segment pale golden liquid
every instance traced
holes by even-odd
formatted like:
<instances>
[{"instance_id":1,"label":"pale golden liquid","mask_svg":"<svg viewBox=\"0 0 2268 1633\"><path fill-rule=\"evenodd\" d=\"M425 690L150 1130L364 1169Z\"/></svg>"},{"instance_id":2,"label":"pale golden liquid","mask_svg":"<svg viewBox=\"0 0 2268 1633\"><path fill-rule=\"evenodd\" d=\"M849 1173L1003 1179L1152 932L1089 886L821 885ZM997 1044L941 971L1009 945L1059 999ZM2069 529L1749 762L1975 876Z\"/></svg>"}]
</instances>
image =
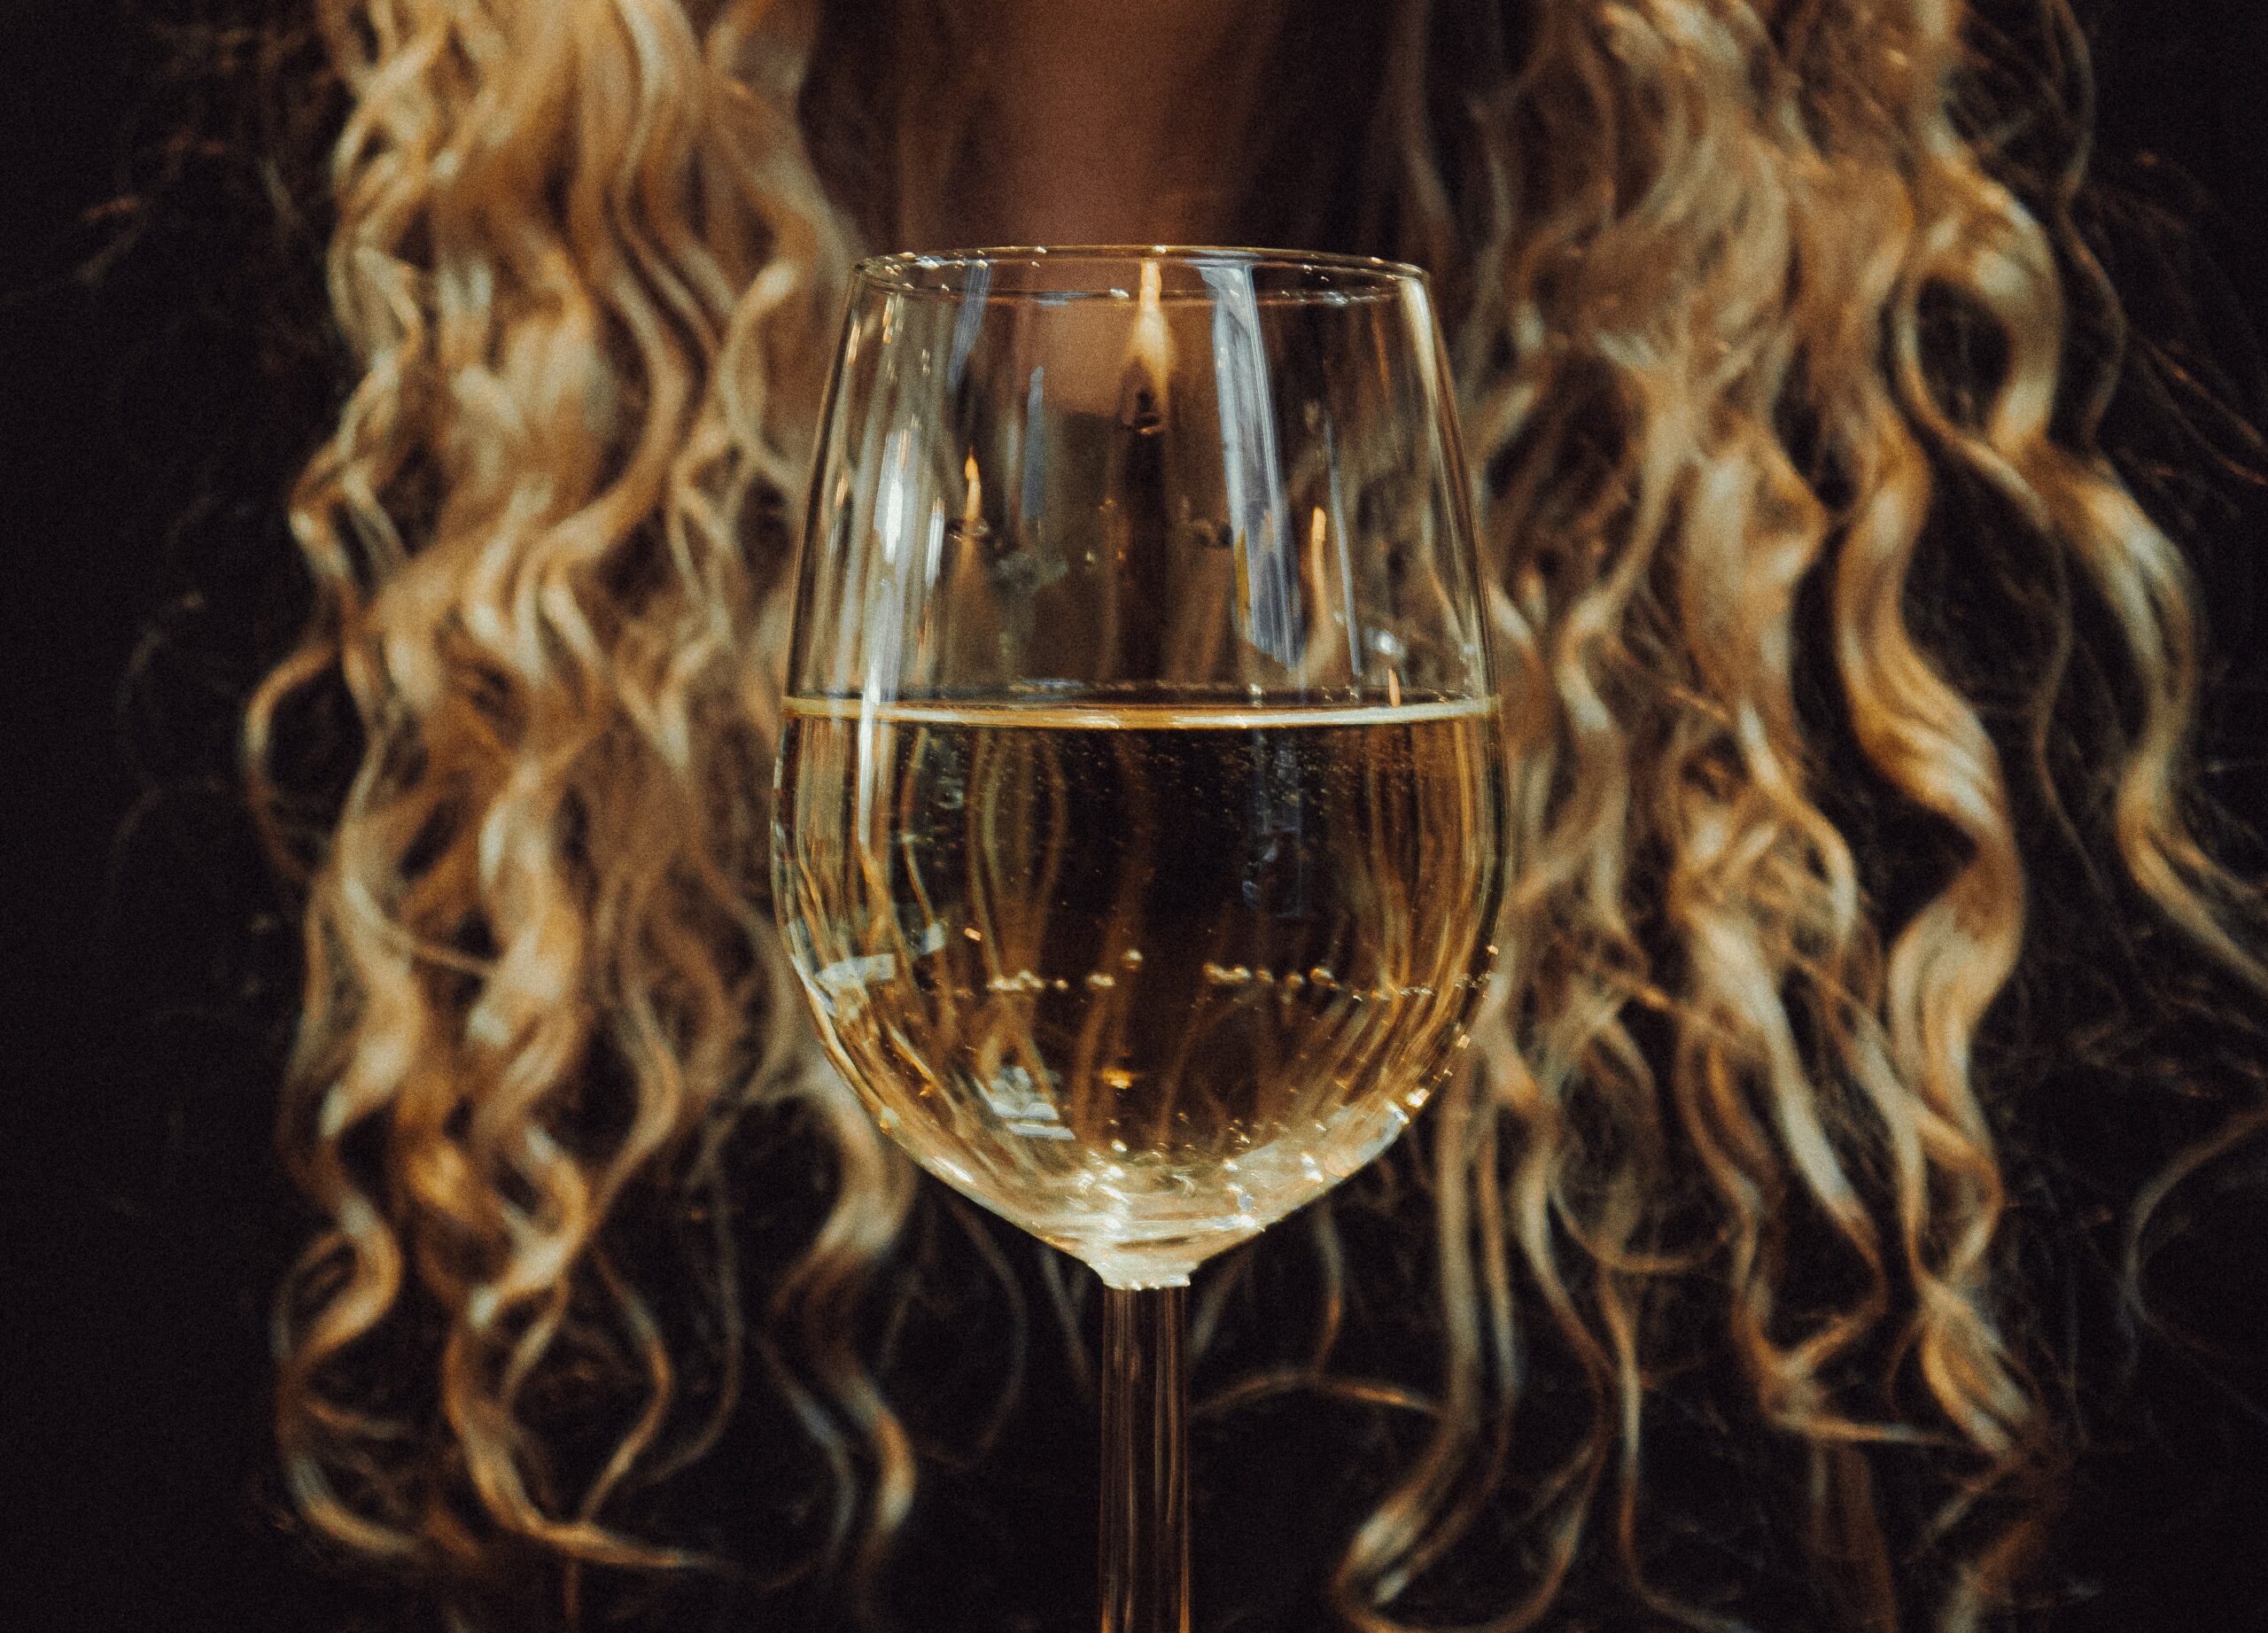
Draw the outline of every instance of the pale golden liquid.
<instances>
[{"instance_id":1,"label":"pale golden liquid","mask_svg":"<svg viewBox=\"0 0 2268 1633\"><path fill-rule=\"evenodd\" d=\"M888 1131L934 1174L1122 1285L1162 1284L1330 1187L1389 1142L1453 1067L1489 963L1501 818L1493 704L1456 702L1325 711L1153 704L1098 708L895 704L862 718L855 703L791 702L781 765L774 859L780 920L833 1057Z\"/></svg>"}]
</instances>

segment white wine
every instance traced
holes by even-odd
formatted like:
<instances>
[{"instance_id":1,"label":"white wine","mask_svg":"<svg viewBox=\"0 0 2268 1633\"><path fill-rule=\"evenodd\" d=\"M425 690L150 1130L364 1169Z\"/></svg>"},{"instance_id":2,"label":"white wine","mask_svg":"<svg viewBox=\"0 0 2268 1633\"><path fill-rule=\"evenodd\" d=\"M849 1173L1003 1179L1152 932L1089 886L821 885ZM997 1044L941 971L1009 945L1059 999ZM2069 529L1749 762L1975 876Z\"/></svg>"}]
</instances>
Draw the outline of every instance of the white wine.
<instances>
[{"instance_id":1,"label":"white wine","mask_svg":"<svg viewBox=\"0 0 2268 1633\"><path fill-rule=\"evenodd\" d=\"M774 864L778 915L831 1055L888 1131L927 1168L983 1204L1091 1264L1114 1286L1161 1286L1327 1189L1384 1147L1452 1069L1490 962L1502 819L1494 703L1461 700L1338 708L1246 705L1200 698L1123 704L789 702L775 812Z\"/></svg>"}]
</instances>

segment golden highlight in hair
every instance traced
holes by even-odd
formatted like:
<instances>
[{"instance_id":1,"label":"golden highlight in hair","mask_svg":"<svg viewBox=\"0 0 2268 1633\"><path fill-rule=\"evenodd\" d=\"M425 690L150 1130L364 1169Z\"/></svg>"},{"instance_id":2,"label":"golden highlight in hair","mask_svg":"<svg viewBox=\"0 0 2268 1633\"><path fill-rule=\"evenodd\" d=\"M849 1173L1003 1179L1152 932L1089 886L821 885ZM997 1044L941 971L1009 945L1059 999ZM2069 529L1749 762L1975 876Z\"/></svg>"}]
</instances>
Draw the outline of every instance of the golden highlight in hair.
<instances>
[{"instance_id":1,"label":"golden highlight in hair","mask_svg":"<svg viewBox=\"0 0 2268 1633\"><path fill-rule=\"evenodd\" d=\"M1982 27L1957 0L1535 0L1518 43L1479 0L1401 0L1359 153L1362 248L1423 261L1442 284L1495 582L1516 787L1499 1001L1473 1072L1431 1119L1445 1368L1431 1438L1347 1550L1336 1588L1358 1626L1393 1629L1405 1589L1459 1549L1508 1470L1526 1494L1524 1589L1488 1626L1536 1624L1590 1537L1663 1620L1731 1626L1649 1579L1643 1401L1697 1346L1732 1357L1759 1427L1807 1467L1814 1556L1855 1627L1974 1629L2010 1594L2047 1522L2055 1444L1998 1249L2008 1199L1976 1043L2025 945L2027 866L2011 782L2047 769L2006 764L1956 661L1914 618L1917 565L1948 484L1990 497L1974 549L2101 602L2132 705L2103 788L2124 875L2207 959L2264 991L2256 898L2202 849L2180 814L2199 666L2193 595L2178 555L2061 405L2067 284L2095 275L2060 222L2079 160L2022 203L1980 107ZM294 1493L315 1524L358 1551L463 1571L506 1544L597 1564L677 1565L691 1556L609 1522L617 1493L698 1453L732 1405L745 1344L838 1476L833 1539L874 1559L910 1504L913 1452L848 1334L909 1200L911 1175L809 1044L763 906L789 517L858 228L819 178L876 173L858 219L912 219L906 152L814 153L804 102L819 17L804 0L322 0L322 24L352 109L335 151L330 292L361 377L292 505L320 610L249 715L255 778L295 701L336 676L361 720L361 768L310 864L306 1008L281 1132L293 1175L326 1220L278 1303L279 1438ZM795 1114L833 1151L830 1203L750 1324L727 1255L703 1279L725 1369L690 1427L664 1320L610 1228L637 1188L721 1187L718 1146L737 1117ZM1946 1571L1902 1588L1874 1492L1874 1458L1894 1446L1930 1451ZM1589 1424L1540 1468L1516 1413L1522 1352L1555 1345L1588 1381ZM541 1402L594 1369L622 1377L602 1456L561 1456ZM1837 753L1875 799L1935 837L1922 857L1886 857L1854 830ZM2031 606L2033 641L2069 649L2070 598ZM2039 0L2042 37L2078 49L2061 3ZM2048 664L2031 706L2044 741L2062 675ZM905 119L912 79L870 91Z\"/></svg>"}]
</instances>

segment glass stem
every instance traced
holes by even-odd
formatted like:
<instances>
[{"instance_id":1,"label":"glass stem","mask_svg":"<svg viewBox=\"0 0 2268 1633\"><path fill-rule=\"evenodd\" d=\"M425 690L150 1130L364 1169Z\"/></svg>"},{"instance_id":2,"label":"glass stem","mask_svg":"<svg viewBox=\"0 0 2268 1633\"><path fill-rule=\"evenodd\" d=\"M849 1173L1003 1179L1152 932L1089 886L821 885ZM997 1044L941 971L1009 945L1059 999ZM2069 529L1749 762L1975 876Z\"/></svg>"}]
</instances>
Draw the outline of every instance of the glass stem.
<instances>
[{"instance_id":1,"label":"glass stem","mask_svg":"<svg viewBox=\"0 0 2268 1633\"><path fill-rule=\"evenodd\" d=\"M1188 1486L1185 1446L1186 1358L1184 1341L1187 1288L1106 1288L1101 1398L1102 1471L1099 1565L1101 1633L1187 1633L1188 1626Z\"/></svg>"}]
</instances>

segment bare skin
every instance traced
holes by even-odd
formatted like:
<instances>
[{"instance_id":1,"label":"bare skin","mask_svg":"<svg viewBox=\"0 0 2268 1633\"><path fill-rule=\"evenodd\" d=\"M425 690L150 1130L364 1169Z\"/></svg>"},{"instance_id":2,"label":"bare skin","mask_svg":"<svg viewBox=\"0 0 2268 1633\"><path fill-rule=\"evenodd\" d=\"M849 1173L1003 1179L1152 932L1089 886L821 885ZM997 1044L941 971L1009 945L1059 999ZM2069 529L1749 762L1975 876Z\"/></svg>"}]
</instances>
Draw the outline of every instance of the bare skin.
<instances>
[{"instance_id":1,"label":"bare skin","mask_svg":"<svg viewBox=\"0 0 2268 1633\"><path fill-rule=\"evenodd\" d=\"M1003 0L990 42L992 92L985 116L990 161L966 210L964 242L1054 245L1234 242L1231 212L1261 78L1255 59L1269 51L1280 24L1284 0Z\"/></svg>"}]
</instances>

